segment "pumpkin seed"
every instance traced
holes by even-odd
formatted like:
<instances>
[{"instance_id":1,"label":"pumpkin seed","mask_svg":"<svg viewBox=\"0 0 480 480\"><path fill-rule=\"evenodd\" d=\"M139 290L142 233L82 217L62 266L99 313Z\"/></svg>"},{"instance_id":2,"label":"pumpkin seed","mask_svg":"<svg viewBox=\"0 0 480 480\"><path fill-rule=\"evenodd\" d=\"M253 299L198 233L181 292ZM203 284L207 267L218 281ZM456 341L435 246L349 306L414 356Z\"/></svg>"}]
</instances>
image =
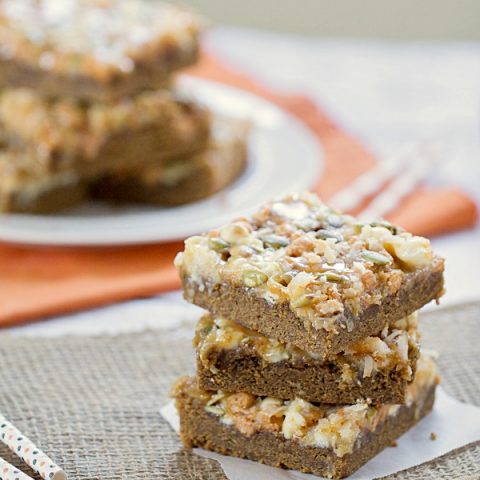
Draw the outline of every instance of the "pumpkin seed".
<instances>
[{"instance_id":1,"label":"pumpkin seed","mask_svg":"<svg viewBox=\"0 0 480 480\"><path fill-rule=\"evenodd\" d=\"M221 407L217 406L205 406L205 410L209 413L211 413L217 416L221 416L224 414L224 410Z\"/></svg>"},{"instance_id":2,"label":"pumpkin seed","mask_svg":"<svg viewBox=\"0 0 480 480\"><path fill-rule=\"evenodd\" d=\"M279 248L288 246L290 242L288 238L287 237L271 234L273 235L268 235L262 238L262 240L266 246L276 249L280 249Z\"/></svg>"},{"instance_id":3,"label":"pumpkin seed","mask_svg":"<svg viewBox=\"0 0 480 480\"><path fill-rule=\"evenodd\" d=\"M297 308L305 307L311 304L314 298L312 294L305 294L291 302L292 307Z\"/></svg>"},{"instance_id":4,"label":"pumpkin seed","mask_svg":"<svg viewBox=\"0 0 480 480\"><path fill-rule=\"evenodd\" d=\"M368 420L372 420L375 416L377 412L377 410L375 407L369 406L369 407L366 414Z\"/></svg>"},{"instance_id":5,"label":"pumpkin seed","mask_svg":"<svg viewBox=\"0 0 480 480\"><path fill-rule=\"evenodd\" d=\"M397 235L398 233L398 228L394 225L389 222L385 221L380 221L376 222L373 222L369 224L373 227L382 227L388 229L393 235Z\"/></svg>"},{"instance_id":6,"label":"pumpkin seed","mask_svg":"<svg viewBox=\"0 0 480 480\"><path fill-rule=\"evenodd\" d=\"M213 324L211 325L209 325L202 328L200 333L201 333L202 336L206 336L216 327Z\"/></svg>"},{"instance_id":7,"label":"pumpkin seed","mask_svg":"<svg viewBox=\"0 0 480 480\"><path fill-rule=\"evenodd\" d=\"M218 402L223 399L225 395L223 393L219 392L217 393L212 395L210 399L208 400L207 405L208 406L212 406L216 404Z\"/></svg>"},{"instance_id":8,"label":"pumpkin seed","mask_svg":"<svg viewBox=\"0 0 480 480\"><path fill-rule=\"evenodd\" d=\"M324 240L332 238L339 242L343 240L343 236L338 232L330 230L324 229L319 229L315 234L316 238L319 238Z\"/></svg>"},{"instance_id":9,"label":"pumpkin seed","mask_svg":"<svg viewBox=\"0 0 480 480\"><path fill-rule=\"evenodd\" d=\"M373 263L379 265L385 265L392 262L391 261L387 256L386 256L377 252L368 250L366 250L361 253L361 257L365 260Z\"/></svg>"},{"instance_id":10,"label":"pumpkin seed","mask_svg":"<svg viewBox=\"0 0 480 480\"><path fill-rule=\"evenodd\" d=\"M321 276L325 278L327 281L336 283L340 283L348 280L348 277L337 272L333 271L324 272Z\"/></svg>"},{"instance_id":11,"label":"pumpkin seed","mask_svg":"<svg viewBox=\"0 0 480 480\"><path fill-rule=\"evenodd\" d=\"M360 223L356 223L353 227L354 234L358 234L357 235L361 233L363 228L364 224Z\"/></svg>"},{"instance_id":12,"label":"pumpkin seed","mask_svg":"<svg viewBox=\"0 0 480 480\"><path fill-rule=\"evenodd\" d=\"M273 278L275 281L283 286L288 286L290 282L293 278L293 276L291 273L287 272L285 273L283 273L275 275Z\"/></svg>"},{"instance_id":13,"label":"pumpkin seed","mask_svg":"<svg viewBox=\"0 0 480 480\"><path fill-rule=\"evenodd\" d=\"M229 243L225 241L219 237L212 237L208 239L208 244L209 248L219 253L223 253L227 252L229 247L230 247Z\"/></svg>"}]
</instances>

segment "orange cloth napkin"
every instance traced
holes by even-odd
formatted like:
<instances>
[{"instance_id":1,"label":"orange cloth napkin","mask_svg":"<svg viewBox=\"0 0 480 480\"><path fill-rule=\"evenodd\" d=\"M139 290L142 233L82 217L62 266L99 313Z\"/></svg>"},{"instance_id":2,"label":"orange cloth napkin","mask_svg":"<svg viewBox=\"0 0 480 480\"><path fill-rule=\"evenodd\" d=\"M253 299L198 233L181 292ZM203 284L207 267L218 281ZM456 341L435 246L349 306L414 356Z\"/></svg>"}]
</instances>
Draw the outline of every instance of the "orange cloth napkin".
<instances>
[{"instance_id":1,"label":"orange cloth napkin","mask_svg":"<svg viewBox=\"0 0 480 480\"><path fill-rule=\"evenodd\" d=\"M147 296L178 288L179 282L172 262L176 253L182 249L182 243L118 248L48 248L19 246L0 244L0 326L12 325L27 321L102 305L117 301ZM299 96L279 95L260 86L244 75L227 68L214 58L205 55L201 63L188 73L226 83L250 91L275 103L306 123L320 139L325 153L325 170L315 189L324 200L340 189L345 187L356 177L374 166L376 160L362 145L335 124L309 99ZM429 189L421 188L408 197L397 210L390 215L391 220L418 234L432 235L474 226L477 216L475 204L463 192L453 189Z\"/></svg>"}]
</instances>

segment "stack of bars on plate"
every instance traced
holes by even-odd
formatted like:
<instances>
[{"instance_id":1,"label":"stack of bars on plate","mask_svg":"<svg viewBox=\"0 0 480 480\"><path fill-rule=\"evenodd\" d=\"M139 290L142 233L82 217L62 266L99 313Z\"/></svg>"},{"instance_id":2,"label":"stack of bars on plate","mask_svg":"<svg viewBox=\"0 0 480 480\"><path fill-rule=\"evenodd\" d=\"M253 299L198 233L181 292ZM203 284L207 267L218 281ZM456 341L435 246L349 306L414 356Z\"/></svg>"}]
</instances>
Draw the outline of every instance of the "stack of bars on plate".
<instances>
[{"instance_id":1,"label":"stack of bars on plate","mask_svg":"<svg viewBox=\"0 0 480 480\"><path fill-rule=\"evenodd\" d=\"M54 212L92 197L118 201L134 201L165 205L178 205L204 198L224 188L240 175L245 165L247 126L240 120L217 118L175 83L174 75L181 69L196 63L202 22L190 10L159 2L136 0L0 0L0 212Z\"/></svg>"},{"instance_id":2,"label":"stack of bars on plate","mask_svg":"<svg viewBox=\"0 0 480 480\"><path fill-rule=\"evenodd\" d=\"M243 218L203 235L189 238L176 260L186 299L209 311L198 322L194 343L197 356L197 377L180 379L172 390L180 417L182 440L187 447L196 446L224 454L251 459L270 465L340 479L352 473L409 429L432 409L438 377L432 355L419 350L418 309L442 295L444 260L432 252L430 242L384 221L365 223L331 209L310 193L286 196L263 206L250 218Z\"/></svg>"}]
</instances>

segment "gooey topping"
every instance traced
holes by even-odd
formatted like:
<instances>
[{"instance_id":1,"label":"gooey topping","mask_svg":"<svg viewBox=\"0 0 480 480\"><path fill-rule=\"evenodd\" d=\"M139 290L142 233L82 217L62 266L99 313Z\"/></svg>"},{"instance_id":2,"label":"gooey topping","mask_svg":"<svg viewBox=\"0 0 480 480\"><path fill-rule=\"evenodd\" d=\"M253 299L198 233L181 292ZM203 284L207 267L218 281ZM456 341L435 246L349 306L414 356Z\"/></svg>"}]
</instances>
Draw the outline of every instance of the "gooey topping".
<instances>
[{"instance_id":1,"label":"gooey topping","mask_svg":"<svg viewBox=\"0 0 480 480\"><path fill-rule=\"evenodd\" d=\"M399 405L384 405L376 407L363 403L347 406L328 407L316 405L298 398L290 401L285 401L269 397L256 397L246 393L227 394L220 392L212 394L198 389L194 381L189 387L189 393L202 399L205 403L205 410L210 413L219 417L223 423L234 426L245 435L250 436L258 432L271 432L299 442L304 445L332 449L339 458L352 452L356 441L362 434L372 431L388 417L396 415L400 407ZM408 389L407 398L410 405L415 402L420 409L428 390L439 381L435 364L429 356L422 356L419 362L417 376ZM177 386L176 391L181 390L181 386Z\"/></svg>"},{"instance_id":2,"label":"gooey topping","mask_svg":"<svg viewBox=\"0 0 480 480\"><path fill-rule=\"evenodd\" d=\"M342 367L342 381L347 384L360 383L364 379L370 377L381 370L395 371L407 380L411 380L413 375L411 358L417 356L419 336L417 312L389 325L387 324L379 335L366 338L352 345L344 352L329 358L328 362L334 363ZM194 345L204 366L215 372L215 356L210 355L212 351L240 349L251 351L262 358L266 363L274 363L284 361L294 363L298 361L302 362L311 363L319 360L318 355L306 352L296 347L265 336L245 328L234 322L223 318L215 318L207 314L201 318L197 325Z\"/></svg>"},{"instance_id":3,"label":"gooey topping","mask_svg":"<svg viewBox=\"0 0 480 480\"><path fill-rule=\"evenodd\" d=\"M223 282L243 286L271 302L287 302L292 310L307 323L318 329L335 330L339 327L335 322L348 309L354 316L363 309L373 304L380 304L385 297L398 292L407 273L428 265L435 269L443 270L443 261L434 255L428 239L410 234L385 221L362 224L349 215L343 215L325 205L314 194L304 193L291 195L265 205L250 218L242 218L204 235L191 237L185 243L185 251L177 256L176 263L182 275L188 275L189 281L205 286Z\"/></svg>"}]
</instances>

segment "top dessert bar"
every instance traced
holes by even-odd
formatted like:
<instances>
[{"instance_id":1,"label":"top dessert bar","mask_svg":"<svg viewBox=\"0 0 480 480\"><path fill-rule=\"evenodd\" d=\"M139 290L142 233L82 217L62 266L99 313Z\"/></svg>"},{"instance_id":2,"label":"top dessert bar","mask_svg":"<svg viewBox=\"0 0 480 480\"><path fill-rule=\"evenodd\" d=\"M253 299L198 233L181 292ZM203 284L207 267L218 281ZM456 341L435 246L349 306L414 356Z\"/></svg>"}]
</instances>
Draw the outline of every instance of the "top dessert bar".
<instances>
[{"instance_id":1,"label":"top dessert bar","mask_svg":"<svg viewBox=\"0 0 480 480\"><path fill-rule=\"evenodd\" d=\"M206 234L186 239L184 251L177 256L176 265L182 279L185 298L219 316L232 320L245 327L324 358L342 351L365 337L378 334L386 325L412 313L433 299L438 299L443 291L444 260L435 255L428 240L411 234L387 222L360 223L353 217L341 214L325 205L314 194L291 195L263 206L251 218L242 218Z\"/></svg>"},{"instance_id":2,"label":"top dessert bar","mask_svg":"<svg viewBox=\"0 0 480 480\"><path fill-rule=\"evenodd\" d=\"M195 62L198 55L198 37L202 27L200 19L184 7L142 0L0 0L0 86L31 87L43 94L57 96L74 96L78 98L103 101L134 94L140 91L165 85L172 73Z\"/></svg>"}]
</instances>

